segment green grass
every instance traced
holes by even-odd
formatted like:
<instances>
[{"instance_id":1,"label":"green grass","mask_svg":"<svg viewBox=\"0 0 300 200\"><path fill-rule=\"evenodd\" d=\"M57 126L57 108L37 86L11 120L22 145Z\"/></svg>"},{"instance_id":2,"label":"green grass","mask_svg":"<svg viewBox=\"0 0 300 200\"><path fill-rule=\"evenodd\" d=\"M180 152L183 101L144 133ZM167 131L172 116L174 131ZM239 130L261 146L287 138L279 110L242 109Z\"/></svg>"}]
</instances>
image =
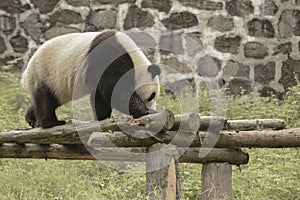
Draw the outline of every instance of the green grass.
<instances>
[{"instance_id":1,"label":"green grass","mask_svg":"<svg viewBox=\"0 0 300 200\"><path fill-rule=\"evenodd\" d=\"M19 159L0 159L0 199L6 200L23 199L120 199L145 199L145 173L122 172L108 167L95 161L74 161ZM249 164L239 167L233 166L233 187L234 199L300 199L300 158L298 149L246 149L250 155ZM263 98L254 93L250 95L239 97L226 96L226 118L234 119L280 118L286 120L288 127L300 127L300 85L290 89L287 98L284 102L278 101L275 97ZM22 128L29 128L23 117L24 111L30 100L24 90L20 87L18 74L0 72L0 130ZM180 164L182 199L200 199L201 183L201 165L193 164ZM163 97L158 102L176 113L180 113L179 104L174 98L163 93ZM207 91L201 91L199 97L201 101L200 108L202 115L210 114L211 103ZM59 118L71 119L70 104L59 109ZM144 167L139 164L135 164L136 167ZM120 162L123 167L128 167Z\"/></svg>"}]
</instances>

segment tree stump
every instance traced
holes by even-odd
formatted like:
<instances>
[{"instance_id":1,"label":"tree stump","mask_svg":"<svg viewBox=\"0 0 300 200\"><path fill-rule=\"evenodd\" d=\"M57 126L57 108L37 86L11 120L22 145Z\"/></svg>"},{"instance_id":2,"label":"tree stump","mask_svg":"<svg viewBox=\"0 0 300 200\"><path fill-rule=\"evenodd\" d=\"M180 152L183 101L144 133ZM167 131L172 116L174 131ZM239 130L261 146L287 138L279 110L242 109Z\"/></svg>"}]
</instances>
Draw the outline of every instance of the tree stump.
<instances>
[{"instance_id":1,"label":"tree stump","mask_svg":"<svg viewBox=\"0 0 300 200\"><path fill-rule=\"evenodd\" d=\"M203 164L202 169L202 188L201 199L204 200L226 199L232 199L232 168L230 164L228 163L206 163L208 164Z\"/></svg>"},{"instance_id":2,"label":"tree stump","mask_svg":"<svg viewBox=\"0 0 300 200\"><path fill-rule=\"evenodd\" d=\"M159 199L163 200L172 199L180 199L180 189L179 172L179 168L177 159L178 155L178 150L176 146L168 144L169 145L157 143L148 148L146 159L146 193L151 199L155 200Z\"/></svg>"}]
</instances>

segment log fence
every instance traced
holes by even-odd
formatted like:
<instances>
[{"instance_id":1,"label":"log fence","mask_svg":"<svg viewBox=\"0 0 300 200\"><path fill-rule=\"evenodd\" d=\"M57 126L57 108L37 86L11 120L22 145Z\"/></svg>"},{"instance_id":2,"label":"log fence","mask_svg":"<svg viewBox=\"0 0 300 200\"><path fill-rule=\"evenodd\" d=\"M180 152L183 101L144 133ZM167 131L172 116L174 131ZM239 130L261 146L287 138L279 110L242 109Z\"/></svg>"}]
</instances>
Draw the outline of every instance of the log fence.
<instances>
[{"instance_id":1,"label":"log fence","mask_svg":"<svg viewBox=\"0 0 300 200\"><path fill-rule=\"evenodd\" d=\"M129 118L109 119L98 122L90 122L74 121L69 124L48 129L36 128L32 129L5 131L0 132L0 158L28 158L45 159L92 160L146 162L146 193L153 199L180 199L179 162L190 163L202 163L202 189L201 196L203 200L210 199L232 199L232 165L243 165L248 163L249 159L248 153L240 148L287 148L300 147L300 128L285 129L285 121L278 119L241 120L226 120L222 117L200 116L194 113L190 114L174 115L168 110L162 113L153 114L136 119Z\"/></svg>"}]
</instances>

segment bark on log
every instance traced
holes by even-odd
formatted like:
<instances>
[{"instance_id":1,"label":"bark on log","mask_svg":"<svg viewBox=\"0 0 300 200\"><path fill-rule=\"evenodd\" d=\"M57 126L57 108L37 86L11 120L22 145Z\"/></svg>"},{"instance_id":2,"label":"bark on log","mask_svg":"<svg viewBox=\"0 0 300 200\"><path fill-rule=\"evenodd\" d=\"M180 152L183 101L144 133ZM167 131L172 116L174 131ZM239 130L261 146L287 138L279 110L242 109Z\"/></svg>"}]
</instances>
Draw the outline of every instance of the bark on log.
<instances>
[{"instance_id":1,"label":"bark on log","mask_svg":"<svg viewBox=\"0 0 300 200\"><path fill-rule=\"evenodd\" d=\"M239 130L243 131L252 130L257 130L272 129L277 130L284 129L286 126L286 124L284 120L278 119L259 119L255 120L228 120L227 123L227 128L224 129L233 130Z\"/></svg>"},{"instance_id":2,"label":"bark on log","mask_svg":"<svg viewBox=\"0 0 300 200\"><path fill-rule=\"evenodd\" d=\"M13 144L4 144L0 145L0 158L22 158L45 159L54 159L77 160L91 160L116 161L145 162L146 149L145 147L131 148L103 148L91 149L87 150L85 146L81 145L64 145L54 144L50 145L28 144ZM234 165L248 164L249 156L247 152L237 149L213 149L203 158L199 158L199 148L194 148L186 149L178 148L179 156L180 154L179 162L186 163L197 163L220 162L227 162Z\"/></svg>"},{"instance_id":3,"label":"bark on log","mask_svg":"<svg viewBox=\"0 0 300 200\"><path fill-rule=\"evenodd\" d=\"M186 146L191 143L191 147L200 147L206 136L206 141L215 141L217 137L217 143L213 146L217 148L254 147L279 148L290 147L300 147L300 128L297 128L278 130L234 131L222 131L220 135L206 134L206 132L198 132L198 136L192 132L181 132L169 131L165 133L154 134L148 131L134 131L131 137L119 131L112 132L97 132L99 129L98 125L93 124L89 124L89 126L78 128L81 138L79 136L76 128L71 125L59 126L49 129L42 129L38 128L27 130L20 130L4 132L0 132L0 143L26 143L49 144L81 144L90 141L93 146L98 145L104 147L118 146L119 147L143 147L150 146L158 142L175 144L179 146ZM177 135L176 139L173 138Z\"/></svg>"}]
</instances>

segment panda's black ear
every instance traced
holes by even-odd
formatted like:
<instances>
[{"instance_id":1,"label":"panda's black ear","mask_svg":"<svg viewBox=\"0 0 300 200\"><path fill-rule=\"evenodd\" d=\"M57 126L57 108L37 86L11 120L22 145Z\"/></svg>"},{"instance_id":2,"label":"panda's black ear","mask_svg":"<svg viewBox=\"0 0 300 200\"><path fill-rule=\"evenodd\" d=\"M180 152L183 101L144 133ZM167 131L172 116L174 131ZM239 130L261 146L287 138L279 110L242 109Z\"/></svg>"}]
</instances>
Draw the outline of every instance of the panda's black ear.
<instances>
[{"instance_id":1,"label":"panda's black ear","mask_svg":"<svg viewBox=\"0 0 300 200\"><path fill-rule=\"evenodd\" d=\"M161 71L159 67L158 66L153 64L153 65L148 66L148 73L149 71L152 75L152 79L153 78L157 75L160 75Z\"/></svg>"}]
</instances>

